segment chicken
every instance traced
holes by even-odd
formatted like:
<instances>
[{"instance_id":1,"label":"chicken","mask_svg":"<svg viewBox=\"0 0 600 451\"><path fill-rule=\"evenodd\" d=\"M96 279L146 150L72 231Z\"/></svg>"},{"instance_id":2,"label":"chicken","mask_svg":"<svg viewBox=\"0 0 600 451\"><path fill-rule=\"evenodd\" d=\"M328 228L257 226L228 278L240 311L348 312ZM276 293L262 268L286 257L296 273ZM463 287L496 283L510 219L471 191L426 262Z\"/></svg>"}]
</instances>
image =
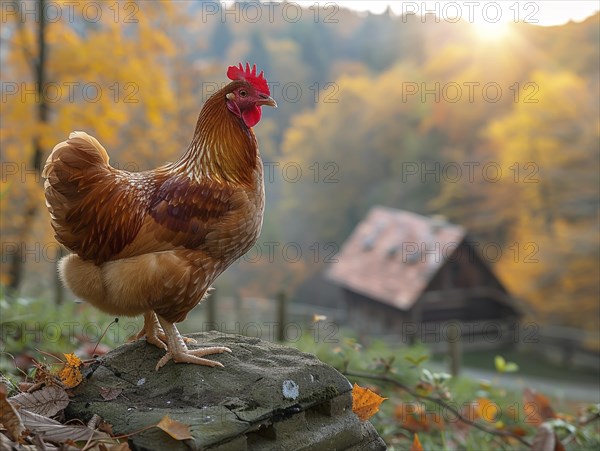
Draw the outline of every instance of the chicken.
<instances>
[{"instance_id":1,"label":"chicken","mask_svg":"<svg viewBox=\"0 0 600 451\"><path fill-rule=\"evenodd\" d=\"M175 326L205 297L211 284L228 266L250 249L257 239L261 230L264 206L263 168L253 127L259 122L263 105L275 106L266 79L248 64L228 67L227 75L232 81L208 99L200 113L191 143L180 160L149 171L134 173L110 167L107 151L95 138L84 132L72 132L67 140L55 146L44 167L46 201L57 240L72 252L58 263L61 281L77 296L109 314L131 316L144 315L144 326L138 337L167 351L156 366L157 370L170 360L210 366L223 366L203 356L231 351L225 347L189 349L187 344L194 341L182 337Z\"/></svg>"}]
</instances>

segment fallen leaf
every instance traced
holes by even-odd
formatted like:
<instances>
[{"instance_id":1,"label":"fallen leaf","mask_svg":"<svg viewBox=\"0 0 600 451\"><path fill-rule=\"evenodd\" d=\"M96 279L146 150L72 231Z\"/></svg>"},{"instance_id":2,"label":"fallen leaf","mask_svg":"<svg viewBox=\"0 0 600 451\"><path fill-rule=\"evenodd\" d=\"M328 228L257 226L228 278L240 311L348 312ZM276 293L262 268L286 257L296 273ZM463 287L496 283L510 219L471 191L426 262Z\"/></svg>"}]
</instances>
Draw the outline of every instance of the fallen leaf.
<instances>
[{"instance_id":1,"label":"fallen leaf","mask_svg":"<svg viewBox=\"0 0 600 451\"><path fill-rule=\"evenodd\" d=\"M74 354L64 354L66 362L59 374L60 379L66 388L73 388L80 384L83 380L83 375L80 369L82 365L82 361Z\"/></svg>"},{"instance_id":2,"label":"fallen leaf","mask_svg":"<svg viewBox=\"0 0 600 451\"><path fill-rule=\"evenodd\" d=\"M120 388L101 387L99 391L103 399L107 401L110 401L115 399L121 394L123 390Z\"/></svg>"},{"instance_id":3,"label":"fallen leaf","mask_svg":"<svg viewBox=\"0 0 600 451\"><path fill-rule=\"evenodd\" d=\"M410 451L424 451L417 434L415 433L414 437L413 442L410 448Z\"/></svg>"},{"instance_id":4,"label":"fallen leaf","mask_svg":"<svg viewBox=\"0 0 600 451\"><path fill-rule=\"evenodd\" d=\"M188 425L172 419L166 414L157 425L157 427L162 430L170 436L176 440L183 440L192 439L190 431L190 426Z\"/></svg>"},{"instance_id":5,"label":"fallen leaf","mask_svg":"<svg viewBox=\"0 0 600 451\"><path fill-rule=\"evenodd\" d=\"M55 415L69 405L69 399L65 390L56 386L47 386L42 389L31 393L21 393L10 398L9 401L22 407L22 408L40 415L50 417Z\"/></svg>"},{"instance_id":6,"label":"fallen leaf","mask_svg":"<svg viewBox=\"0 0 600 451\"><path fill-rule=\"evenodd\" d=\"M376 413L379 411L379 407L386 398L380 396L369 389L360 387L356 382L353 387L352 394L353 401L352 406L353 412L358 416L361 421L366 421Z\"/></svg>"},{"instance_id":7,"label":"fallen leaf","mask_svg":"<svg viewBox=\"0 0 600 451\"><path fill-rule=\"evenodd\" d=\"M5 434L1 433L0 436L0 449L13 450L14 448L15 450L18 445L14 442L9 439Z\"/></svg>"},{"instance_id":8,"label":"fallen leaf","mask_svg":"<svg viewBox=\"0 0 600 451\"><path fill-rule=\"evenodd\" d=\"M4 384L0 384L0 421L6 429L10 438L15 441L19 441L18 440L25 429L25 426L22 421L21 417L15 408L7 399L7 388Z\"/></svg>"},{"instance_id":9,"label":"fallen leaf","mask_svg":"<svg viewBox=\"0 0 600 451\"><path fill-rule=\"evenodd\" d=\"M85 426L69 425L64 425L55 420L24 410L20 411L24 426L31 431L41 436L44 440L52 442L63 442L69 440L77 441L82 440L97 439L110 439L108 435L102 432L91 430Z\"/></svg>"},{"instance_id":10,"label":"fallen leaf","mask_svg":"<svg viewBox=\"0 0 600 451\"><path fill-rule=\"evenodd\" d=\"M546 419L555 418L556 416L551 406L548 398L542 394L528 388L525 388L523 393L524 403L523 409L526 415L524 423L538 425L544 422Z\"/></svg>"}]
</instances>

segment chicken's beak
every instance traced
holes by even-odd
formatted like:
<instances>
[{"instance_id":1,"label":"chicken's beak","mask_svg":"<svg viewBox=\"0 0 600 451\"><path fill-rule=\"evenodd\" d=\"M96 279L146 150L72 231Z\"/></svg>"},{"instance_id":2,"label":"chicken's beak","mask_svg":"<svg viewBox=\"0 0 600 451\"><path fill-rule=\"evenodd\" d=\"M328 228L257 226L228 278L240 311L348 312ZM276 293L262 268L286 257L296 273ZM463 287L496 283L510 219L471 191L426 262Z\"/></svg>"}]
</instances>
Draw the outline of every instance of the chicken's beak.
<instances>
[{"instance_id":1,"label":"chicken's beak","mask_svg":"<svg viewBox=\"0 0 600 451\"><path fill-rule=\"evenodd\" d=\"M277 104L275 100L271 97L264 94L260 94L260 98L256 103L256 105L261 106L267 105L272 107L277 108Z\"/></svg>"}]
</instances>

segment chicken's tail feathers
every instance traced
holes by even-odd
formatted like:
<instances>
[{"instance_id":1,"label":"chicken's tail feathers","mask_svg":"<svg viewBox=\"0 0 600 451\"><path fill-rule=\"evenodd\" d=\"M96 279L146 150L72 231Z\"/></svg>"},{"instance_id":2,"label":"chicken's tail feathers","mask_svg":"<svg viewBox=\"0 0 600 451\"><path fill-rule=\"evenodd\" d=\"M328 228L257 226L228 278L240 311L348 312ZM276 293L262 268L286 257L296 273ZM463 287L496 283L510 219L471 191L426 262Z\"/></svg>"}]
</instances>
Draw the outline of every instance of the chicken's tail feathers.
<instances>
[{"instance_id":1,"label":"chicken's tail feathers","mask_svg":"<svg viewBox=\"0 0 600 451\"><path fill-rule=\"evenodd\" d=\"M97 207L101 202L114 197L119 187L117 183L118 171L109 165L109 157L103 146L93 137L84 132L72 132L67 140L56 145L47 160L41 176L46 177L44 188L46 201L51 217L56 239L67 248L86 259L101 253L102 248L106 253L111 254L111 249L104 249L106 243L98 243L98 237L92 233L105 234L114 214L106 209L100 211Z\"/></svg>"},{"instance_id":2,"label":"chicken's tail feathers","mask_svg":"<svg viewBox=\"0 0 600 451\"><path fill-rule=\"evenodd\" d=\"M93 137L84 132L77 131L70 134L68 140L61 142L54 147L45 164L42 175L46 180L44 185L46 204L51 214L54 226L58 225L56 221L63 224L68 214L82 199L86 190L84 186L101 174L107 174L111 172L111 168L108 163L109 157L103 146Z\"/></svg>"},{"instance_id":3,"label":"chicken's tail feathers","mask_svg":"<svg viewBox=\"0 0 600 451\"><path fill-rule=\"evenodd\" d=\"M42 173L43 178L49 179L59 163L64 169L69 168L73 171L84 170L87 168L97 166L109 168L109 156L105 149L96 138L82 131L71 132L68 139L56 145L47 160Z\"/></svg>"}]
</instances>

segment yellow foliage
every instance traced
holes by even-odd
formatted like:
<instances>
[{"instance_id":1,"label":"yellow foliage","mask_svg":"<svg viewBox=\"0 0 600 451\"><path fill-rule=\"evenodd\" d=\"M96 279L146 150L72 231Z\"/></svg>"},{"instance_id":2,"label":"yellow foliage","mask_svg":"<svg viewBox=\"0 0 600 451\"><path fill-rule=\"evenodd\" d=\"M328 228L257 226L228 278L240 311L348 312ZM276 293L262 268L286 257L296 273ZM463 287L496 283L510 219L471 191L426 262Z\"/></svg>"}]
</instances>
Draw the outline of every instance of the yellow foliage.
<instances>
[{"instance_id":1,"label":"yellow foliage","mask_svg":"<svg viewBox=\"0 0 600 451\"><path fill-rule=\"evenodd\" d=\"M80 369L82 365L82 361L74 354L64 354L66 362L61 370L59 374L59 378L66 388L73 388L80 384L83 380L83 376Z\"/></svg>"}]
</instances>

